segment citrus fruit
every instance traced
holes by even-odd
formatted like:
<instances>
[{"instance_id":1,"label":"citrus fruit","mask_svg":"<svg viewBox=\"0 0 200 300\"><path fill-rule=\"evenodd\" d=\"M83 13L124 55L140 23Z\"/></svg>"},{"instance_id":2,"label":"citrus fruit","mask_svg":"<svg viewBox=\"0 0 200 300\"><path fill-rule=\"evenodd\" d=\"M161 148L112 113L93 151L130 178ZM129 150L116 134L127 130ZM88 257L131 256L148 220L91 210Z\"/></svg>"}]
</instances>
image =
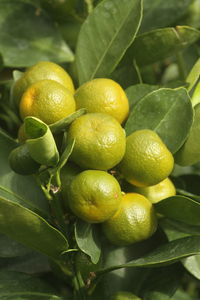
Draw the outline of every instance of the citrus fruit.
<instances>
[{"instance_id":1,"label":"citrus fruit","mask_svg":"<svg viewBox=\"0 0 200 300\"><path fill-rule=\"evenodd\" d=\"M152 203L156 203L168 197L170 197L176 195L176 190L174 185L170 179L168 178L167 178L155 185L147 187L135 187L134 189L136 193L139 193L143 195L149 199Z\"/></svg>"},{"instance_id":2,"label":"citrus fruit","mask_svg":"<svg viewBox=\"0 0 200 300\"><path fill-rule=\"evenodd\" d=\"M24 144L12 150L9 155L9 158L8 158L11 169L17 173L23 175L29 175L33 174L37 172L40 166L35 160L33 160L29 153L28 148L26 144Z\"/></svg>"},{"instance_id":3,"label":"citrus fruit","mask_svg":"<svg viewBox=\"0 0 200 300\"><path fill-rule=\"evenodd\" d=\"M122 174L127 181L134 185L139 187L155 185L156 184L167 178L172 171L174 165L174 161L173 156L166 146L162 141L158 135L154 131L147 129L142 130L137 130L127 137L126 142L126 151L124 157L120 163L119 168Z\"/></svg>"},{"instance_id":4,"label":"citrus fruit","mask_svg":"<svg viewBox=\"0 0 200 300\"><path fill-rule=\"evenodd\" d=\"M87 170L82 172L75 177L71 183L69 193L69 206L72 211L76 216L85 221L91 223L98 223L103 222L112 216L117 210L121 201L121 189L119 184L117 180L111 175L104 171L94 170Z\"/></svg>"},{"instance_id":5,"label":"citrus fruit","mask_svg":"<svg viewBox=\"0 0 200 300\"><path fill-rule=\"evenodd\" d=\"M138 297L132 293L123 291L120 291L116 293L111 296L109 300L140 300L142 299Z\"/></svg>"},{"instance_id":6,"label":"citrus fruit","mask_svg":"<svg viewBox=\"0 0 200 300\"><path fill-rule=\"evenodd\" d=\"M128 99L124 91L120 85L116 82L110 79L104 78L98 78L90 81L86 83L79 87L75 93L75 98L77 109L82 108L86 108L89 113L97 112L109 114L115 118L121 123L127 118L129 111L129 106Z\"/></svg>"},{"instance_id":7,"label":"citrus fruit","mask_svg":"<svg viewBox=\"0 0 200 300\"><path fill-rule=\"evenodd\" d=\"M32 116L36 117L40 119L47 124L51 124L67 116L75 111L75 102L72 93L67 90L64 86L57 82L52 80L40 80L28 87L23 95L20 102L20 114L23 119L28 116Z\"/></svg>"},{"instance_id":8,"label":"citrus fruit","mask_svg":"<svg viewBox=\"0 0 200 300\"><path fill-rule=\"evenodd\" d=\"M120 207L116 213L108 220L102 224L103 231L108 240L113 244L120 246L124 246L132 244L146 239L150 237L155 231L157 227L157 220L153 206L151 202L147 198L142 195L135 193L128 193L123 195Z\"/></svg>"},{"instance_id":9,"label":"citrus fruit","mask_svg":"<svg viewBox=\"0 0 200 300\"><path fill-rule=\"evenodd\" d=\"M72 181L75 177L76 175L82 171L78 166L71 162L67 162L61 170L60 174L61 184L61 193L63 201L64 206L67 210L69 207L68 201L69 197L69 188Z\"/></svg>"},{"instance_id":10,"label":"citrus fruit","mask_svg":"<svg viewBox=\"0 0 200 300\"><path fill-rule=\"evenodd\" d=\"M73 93L74 93L74 86L71 78L68 74L63 68L56 64L52 62L46 61L41 61L26 70L26 71L14 84L12 90L12 97L14 102L18 105L20 101L23 94L29 86L38 81L46 79L53 80L61 84L66 88Z\"/></svg>"},{"instance_id":11,"label":"citrus fruit","mask_svg":"<svg viewBox=\"0 0 200 300\"><path fill-rule=\"evenodd\" d=\"M76 119L71 125L68 132L68 141L75 139L75 145L73 149L72 154L70 158L79 165L84 168L90 169L107 170L111 168L120 162L125 152L125 147L126 141L125 136L125 132L119 123L112 117L106 114L98 113L90 113L82 116Z\"/></svg>"}]
</instances>

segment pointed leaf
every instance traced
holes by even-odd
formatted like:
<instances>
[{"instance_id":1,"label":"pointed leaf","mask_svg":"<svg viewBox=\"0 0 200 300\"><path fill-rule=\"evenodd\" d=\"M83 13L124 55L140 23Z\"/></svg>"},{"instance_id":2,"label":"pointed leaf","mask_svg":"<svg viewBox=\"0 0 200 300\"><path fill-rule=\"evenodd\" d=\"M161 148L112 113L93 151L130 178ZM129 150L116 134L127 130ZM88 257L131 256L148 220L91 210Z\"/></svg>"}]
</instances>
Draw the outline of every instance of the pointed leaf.
<instances>
[{"instance_id":1,"label":"pointed leaf","mask_svg":"<svg viewBox=\"0 0 200 300\"><path fill-rule=\"evenodd\" d=\"M180 51L188 47L195 42L200 38L200 32L194 28L186 26L178 26L174 28L169 28L157 29L143 34L138 36L131 47L128 52L132 54L132 59L135 59L138 65L143 66L157 62L175 54Z\"/></svg>"},{"instance_id":2,"label":"pointed leaf","mask_svg":"<svg viewBox=\"0 0 200 300\"><path fill-rule=\"evenodd\" d=\"M187 197L177 195L177 196L170 197L163 200L156 204L155 205L156 211L169 218L183 222L187 224L193 225L200 226L200 217L199 219L200 211L200 203L191 199Z\"/></svg>"},{"instance_id":3,"label":"pointed leaf","mask_svg":"<svg viewBox=\"0 0 200 300\"><path fill-rule=\"evenodd\" d=\"M200 161L200 142L199 138L200 134L200 103L194 107L194 121L190 130L189 135L185 143L184 144L175 155L175 162L180 165L182 166L186 166L194 164Z\"/></svg>"},{"instance_id":4,"label":"pointed leaf","mask_svg":"<svg viewBox=\"0 0 200 300\"><path fill-rule=\"evenodd\" d=\"M97 229L95 225L84 222L80 220L76 222L75 231L75 237L79 248L86 254L90 256L91 260L94 264L97 264L99 260L101 254L101 250L98 238Z\"/></svg>"},{"instance_id":5,"label":"pointed leaf","mask_svg":"<svg viewBox=\"0 0 200 300\"><path fill-rule=\"evenodd\" d=\"M117 264L113 266L99 270L97 273L109 272L116 269L134 267L155 267L174 263L186 257L193 255L200 254L200 236L193 236L191 237L187 237L175 240L162 245L151 252L145 256L128 262L124 264Z\"/></svg>"},{"instance_id":6,"label":"pointed leaf","mask_svg":"<svg viewBox=\"0 0 200 300\"><path fill-rule=\"evenodd\" d=\"M16 1L8 0L7 1L1 0L0 3L0 49L3 59L4 65L10 67L25 67L30 66L41 60L48 60L58 62L73 61L73 54L62 38L54 23L38 5L32 1L20 0ZM23 15L23 22L19 22L22 18Z\"/></svg>"},{"instance_id":7,"label":"pointed leaf","mask_svg":"<svg viewBox=\"0 0 200 300\"><path fill-rule=\"evenodd\" d=\"M65 237L58 230L53 227L48 223L41 217L35 213L26 208L25 208L18 204L5 199L1 197L0 200L0 232L31 248L40 252L54 259L59 259L63 251L67 250L68 247L68 243Z\"/></svg>"},{"instance_id":8,"label":"pointed leaf","mask_svg":"<svg viewBox=\"0 0 200 300\"><path fill-rule=\"evenodd\" d=\"M139 101L136 104L134 108L130 114L128 119L125 125L125 129L128 136L129 135L136 130L145 129L150 129L155 131L160 136L163 141L167 146L172 153L174 153L182 146L188 135L191 126L193 121L193 111L190 99L186 89L182 88L172 89L167 88L163 88L148 94Z\"/></svg>"},{"instance_id":9,"label":"pointed leaf","mask_svg":"<svg viewBox=\"0 0 200 300\"><path fill-rule=\"evenodd\" d=\"M77 67L79 75L79 80L80 84L90 80L96 77L107 77L114 69L119 62L126 50L133 41L140 25L142 9L141 4L141 0L105 0L98 5L88 17L82 27L78 39L76 57Z\"/></svg>"},{"instance_id":10,"label":"pointed leaf","mask_svg":"<svg viewBox=\"0 0 200 300\"><path fill-rule=\"evenodd\" d=\"M188 89L189 92L193 87L199 78L200 74L200 57L196 62L188 75L186 79L186 81L189 85L187 89Z\"/></svg>"},{"instance_id":11,"label":"pointed leaf","mask_svg":"<svg viewBox=\"0 0 200 300\"><path fill-rule=\"evenodd\" d=\"M30 155L35 161L43 165L51 166L55 166L58 163L59 159L59 155L54 138L48 126L43 122L37 118L33 117L26 117L24 121L25 127L25 131L28 138L26 141Z\"/></svg>"},{"instance_id":12,"label":"pointed leaf","mask_svg":"<svg viewBox=\"0 0 200 300\"><path fill-rule=\"evenodd\" d=\"M194 107L198 104L200 103L200 81L195 88L194 92L191 99L193 107Z\"/></svg>"}]
</instances>

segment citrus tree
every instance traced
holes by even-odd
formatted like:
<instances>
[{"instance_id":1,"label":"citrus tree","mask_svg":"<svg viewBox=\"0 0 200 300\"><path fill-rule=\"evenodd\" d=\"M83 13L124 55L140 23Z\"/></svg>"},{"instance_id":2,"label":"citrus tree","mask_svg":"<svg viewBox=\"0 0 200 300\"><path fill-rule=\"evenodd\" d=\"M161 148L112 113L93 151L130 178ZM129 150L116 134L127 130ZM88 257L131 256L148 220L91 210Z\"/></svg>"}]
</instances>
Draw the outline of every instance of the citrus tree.
<instances>
[{"instance_id":1,"label":"citrus tree","mask_svg":"<svg viewBox=\"0 0 200 300\"><path fill-rule=\"evenodd\" d=\"M143 299L148 300L196 300L200 298L200 163L200 59L200 0L159 1L137 0L0 0L0 127L0 298L4 300L70 299L113 300Z\"/></svg>"}]
</instances>

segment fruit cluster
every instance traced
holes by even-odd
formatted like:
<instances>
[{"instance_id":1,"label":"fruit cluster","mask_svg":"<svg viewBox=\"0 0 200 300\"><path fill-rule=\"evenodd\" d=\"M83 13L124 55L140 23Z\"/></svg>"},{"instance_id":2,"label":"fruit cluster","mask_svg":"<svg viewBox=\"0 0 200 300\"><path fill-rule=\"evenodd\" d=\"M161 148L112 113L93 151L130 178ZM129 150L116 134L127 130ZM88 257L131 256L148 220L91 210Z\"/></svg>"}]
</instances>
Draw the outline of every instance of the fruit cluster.
<instances>
[{"instance_id":1,"label":"fruit cluster","mask_svg":"<svg viewBox=\"0 0 200 300\"><path fill-rule=\"evenodd\" d=\"M19 111L21 118L24 122L20 128L18 140L21 144L10 153L9 159L11 167L15 172L26 175L35 173L39 174L46 167L50 169L57 166L59 162L59 154L63 152L63 145L73 145L69 161L61 169L61 193L65 208L84 221L92 223L102 223L103 231L110 242L117 245L128 245L148 238L156 231L157 219L153 204L167 197L175 195L175 188L168 177L173 170L174 162L173 156L156 132L148 129L136 130L127 137L123 126L129 114L129 104L127 96L121 86L111 79L101 78L94 79L82 85L75 91L73 83L66 71L59 66L51 62L39 62L22 74L20 78L14 82L12 90L12 99ZM53 140L61 138L51 129L66 123L68 125L62 127L61 134L64 141L61 147ZM66 122L77 110L86 109L86 113L74 118L72 122ZM41 139L48 134L48 142L44 141L46 146L38 146L36 142ZM54 153L50 159L46 159L48 152Z\"/></svg>"}]
</instances>

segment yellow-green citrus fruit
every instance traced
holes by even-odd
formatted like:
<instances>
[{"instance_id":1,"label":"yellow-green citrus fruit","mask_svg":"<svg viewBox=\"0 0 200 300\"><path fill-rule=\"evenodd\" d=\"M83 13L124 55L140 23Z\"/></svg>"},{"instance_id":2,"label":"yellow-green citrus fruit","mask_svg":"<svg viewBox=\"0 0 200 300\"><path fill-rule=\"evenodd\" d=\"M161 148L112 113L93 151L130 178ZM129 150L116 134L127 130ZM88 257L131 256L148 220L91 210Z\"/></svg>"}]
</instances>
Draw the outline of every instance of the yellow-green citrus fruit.
<instances>
[{"instance_id":1,"label":"yellow-green citrus fruit","mask_svg":"<svg viewBox=\"0 0 200 300\"><path fill-rule=\"evenodd\" d=\"M61 183L61 193L63 201L64 206L67 210L69 207L68 201L69 197L69 188L72 181L75 177L77 175L82 171L78 166L71 162L66 162L68 163L62 168L60 173Z\"/></svg>"},{"instance_id":2,"label":"yellow-green citrus fruit","mask_svg":"<svg viewBox=\"0 0 200 300\"><path fill-rule=\"evenodd\" d=\"M76 216L85 221L91 223L98 223L103 222L111 217L118 209L122 198L121 193L121 189L119 184L117 180L111 175L104 171L94 170L87 170L82 172L75 177L71 183L70 187L69 196L69 206L72 211Z\"/></svg>"},{"instance_id":3,"label":"yellow-green citrus fruit","mask_svg":"<svg viewBox=\"0 0 200 300\"><path fill-rule=\"evenodd\" d=\"M98 78L87 82L78 88L78 89L75 93L75 98L77 109L82 108L86 108L89 113L97 112L110 114L112 116L117 119L120 124L127 118L129 111L129 104L128 99L124 91L120 85L116 82L110 79L104 78Z\"/></svg>"},{"instance_id":4,"label":"yellow-green citrus fruit","mask_svg":"<svg viewBox=\"0 0 200 300\"><path fill-rule=\"evenodd\" d=\"M147 129L142 130L137 130L127 137L126 142L126 151L124 157L120 163L119 168L122 174L126 180L130 183L140 187L154 185L160 182L169 176L173 169L174 164L174 160L173 156L161 139L154 131Z\"/></svg>"},{"instance_id":5,"label":"yellow-green citrus fruit","mask_svg":"<svg viewBox=\"0 0 200 300\"><path fill-rule=\"evenodd\" d=\"M142 195L135 193L128 193L123 195L120 207L118 211L108 220L102 224L103 231L108 240L113 244L120 246L124 246L132 244L149 238L156 231L157 225L157 218L152 204L147 198Z\"/></svg>"},{"instance_id":6,"label":"yellow-green citrus fruit","mask_svg":"<svg viewBox=\"0 0 200 300\"><path fill-rule=\"evenodd\" d=\"M109 300L140 300L142 299L138 297L132 293L123 291L120 291L111 296Z\"/></svg>"},{"instance_id":7,"label":"yellow-green citrus fruit","mask_svg":"<svg viewBox=\"0 0 200 300\"><path fill-rule=\"evenodd\" d=\"M20 114L23 119L28 116L32 116L36 117L40 119L47 124L51 124L69 115L75 111L75 103L74 98L71 92L67 90L64 86L55 81L51 80L41 80L33 84L26 90L21 99L20 104Z\"/></svg>"},{"instance_id":8,"label":"yellow-green citrus fruit","mask_svg":"<svg viewBox=\"0 0 200 300\"><path fill-rule=\"evenodd\" d=\"M167 178L155 185L147 187L135 187L134 189L136 193L139 193L143 195L149 199L152 203L156 203L166 198L176 195L176 190L174 185L170 179L168 178Z\"/></svg>"},{"instance_id":9,"label":"yellow-green citrus fruit","mask_svg":"<svg viewBox=\"0 0 200 300\"><path fill-rule=\"evenodd\" d=\"M18 106L20 101L23 94L29 86L38 81L45 80L45 79L52 80L53 80L59 83L73 93L74 93L74 86L71 78L68 74L63 68L56 64L52 62L45 61L41 61L26 70L26 71L14 84L12 91L12 96L14 101Z\"/></svg>"},{"instance_id":10,"label":"yellow-green citrus fruit","mask_svg":"<svg viewBox=\"0 0 200 300\"><path fill-rule=\"evenodd\" d=\"M75 145L70 159L79 165L84 168L90 169L107 170L113 167L120 162L123 156L124 156L126 143L125 132L119 123L112 117L106 114L98 113L89 113L78 118L73 122L69 129L68 134L68 141L75 139Z\"/></svg>"},{"instance_id":11,"label":"yellow-green citrus fruit","mask_svg":"<svg viewBox=\"0 0 200 300\"><path fill-rule=\"evenodd\" d=\"M29 175L33 174L37 172L40 166L36 161L34 161L30 155L26 144L24 144L12 150L9 155L9 158L8 158L11 169L17 173L23 175Z\"/></svg>"}]
</instances>

